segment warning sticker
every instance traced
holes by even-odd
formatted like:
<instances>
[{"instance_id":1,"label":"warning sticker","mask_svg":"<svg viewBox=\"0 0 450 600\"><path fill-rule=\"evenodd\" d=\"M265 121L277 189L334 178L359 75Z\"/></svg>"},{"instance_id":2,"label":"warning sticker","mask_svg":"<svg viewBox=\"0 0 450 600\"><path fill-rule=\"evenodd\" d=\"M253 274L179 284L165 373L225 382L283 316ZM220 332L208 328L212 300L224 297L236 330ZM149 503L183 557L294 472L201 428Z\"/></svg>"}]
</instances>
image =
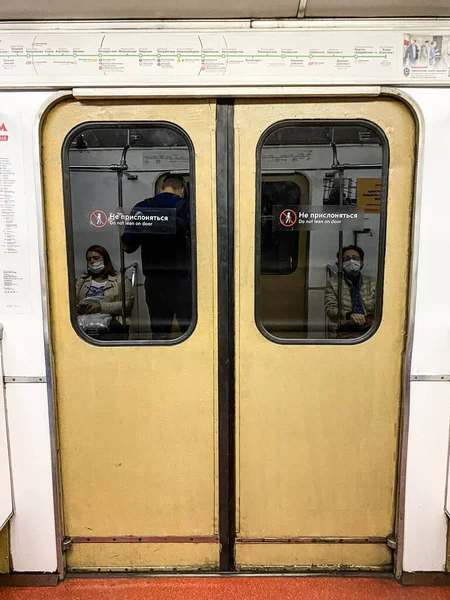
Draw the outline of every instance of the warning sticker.
<instances>
[{"instance_id":1,"label":"warning sticker","mask_svg":"<svg viewBox=\"0 0 450 600\"><path fill-rule=\"evenodd\" d=\"M309 205L293 206L274 205L273 210L273 215L272 219L274 231L324 230L328 230L332 229L339 230L358 230L363 228L364 212L354 205L336 206Z\"/></svg>"}]
</instances>

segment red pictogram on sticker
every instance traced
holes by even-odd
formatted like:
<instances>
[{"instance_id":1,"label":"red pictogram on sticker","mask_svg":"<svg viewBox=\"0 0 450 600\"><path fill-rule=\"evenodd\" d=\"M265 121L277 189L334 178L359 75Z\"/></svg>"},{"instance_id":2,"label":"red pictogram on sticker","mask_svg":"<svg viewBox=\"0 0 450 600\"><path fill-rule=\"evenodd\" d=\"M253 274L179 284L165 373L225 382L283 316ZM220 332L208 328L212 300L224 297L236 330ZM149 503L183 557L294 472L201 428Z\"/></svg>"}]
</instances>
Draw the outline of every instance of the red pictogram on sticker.
<instances>
[{"instance_id":1,"label":"red pictogram on sticker","mask_svg":"<svg viewBox=\"0 0 450 600\"><path fill-rule=\"evenodd\" d=\"M106 214L106 213L101 210L96 210L90 214L90 224L97 228L101 228L108 224L108 218Z\"/></svg>"},{"instance_id":2,"label":"red pictogram on sticker","mask_svg":"<svg viewBox=\"0 0 450 600\"><path fill-rule=\"evenodd\" d=\"M285 227L291 227L295 224L297 220L297 216L296 212L290 209L286 209L281 212L279 219L281 224Z\"/></svg>"},{"instance_id":3,"label":"red pictogram on sticker","mask_svg":"<svg viewBox=\"0 0 450 600\"><path fill-rule=\"evenodd\" d=\"M3 141L8 141L9 137L8 135L0 134L0 142ZM0 126L0 132L6 132L8 131L6 127L4 121Z\"/></svg>"}]
</instances>

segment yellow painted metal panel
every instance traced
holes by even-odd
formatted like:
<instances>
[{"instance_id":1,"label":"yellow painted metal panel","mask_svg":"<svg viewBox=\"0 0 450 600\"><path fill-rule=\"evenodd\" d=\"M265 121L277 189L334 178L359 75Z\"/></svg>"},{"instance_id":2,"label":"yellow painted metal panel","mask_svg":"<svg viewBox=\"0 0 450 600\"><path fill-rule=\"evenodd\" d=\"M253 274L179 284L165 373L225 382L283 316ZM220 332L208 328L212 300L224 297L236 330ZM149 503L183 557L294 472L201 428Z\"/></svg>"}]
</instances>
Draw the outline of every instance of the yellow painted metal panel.
<instances>
[{"instance_id":1,"label":"yellow painted metal panel","mask_svg":"<svg viewBox=\"0 0 450 600\"><path fill-rule=\"evenodd\" d=\"M279 544L238 544L236 548L236 555L237 563L249 567L283 567L299 569L315 567L319 570L324 569L367 568L375 566L384 567L389 567L392 561L391 552L385 545L318 544L311 546L300 544L291 544L287 545Z\"/></svg>"},{"instance_id":2,"label":"yellow painted metal panel","mask_svg":"<svg viewBox=\"0 0 450 600\"><path fill-rule=\"evenodd\" d=\"M216 365L217 357L215 280L216 282L214 151L215 103L202 100L193 102L97 103L64 102L50 112L43 131L44 183L48 257L52 343L54 357L60 443L65 535L88 536L149 535L210 535L217 532L217 398ZM69 316L68 280L61 166L61 147L67 132L80 123L88 121L169 121L183 128L191 138L195 149L196 187L198 298L198 322L194 333L185 342L169 347L96 347L81 340L72 328ZM68 565L76 553L68 554ZM154 556L155 564L160 564L157 552Z\"/></svg>"},{"instance_id":3,"label":"yellow painted metal panel","mask_svg":"<svg viewBox=\"0 0 450 600\"><path fill-rule=\"evenodd\" d=\"M238 479L237 526L240 537L348 536L386 536L392 532L394 524L397 452L401 398L401 378L407 311L408 263L415 142L414 121L405 105L390 99L366 101L238 101L235 110L237 134L236 157L237 178L236 197L236 291L237 354L238 426L237 475ZM273 123L286 119L362 119L377 123L387 135L390 149L389 191L383 316L379 331L366 342L354 346L279 345L266 340L256 328L254 312L255 184L255 149L261 134ZM304 561L315 561L316 550L306 545ZM246 549L243 560L251 562L252 549ZM321 549L323 560L334 562L332 553L327 560Z\"/></svg>"},{"instance_id":4,"label":"yellow painted metal panel","mask_svg":"<svg viewBox=\"0 0 450 600\"><path fill-rule=\"evenodd\" d=\"M9 539L9 525L6 525L0 532L0 573L10 573L10 562Z\"/></svg>"},{"instance_id":5,"label":"yellow painted metal panel","mask_svg":"<svg viewBox=\"0 0 450 600\"><path fill-rule=\"evenodd\" d=\"M144 571L149 568L164 570L175 566L180 569L214 568L219 560L219 544L190 544L186 543L178 544L165 543L161 544L112 544L74 544L68 555L70 570L96 570L100 569L107 570L139 570Z\"/></svg>"}]
</instances>

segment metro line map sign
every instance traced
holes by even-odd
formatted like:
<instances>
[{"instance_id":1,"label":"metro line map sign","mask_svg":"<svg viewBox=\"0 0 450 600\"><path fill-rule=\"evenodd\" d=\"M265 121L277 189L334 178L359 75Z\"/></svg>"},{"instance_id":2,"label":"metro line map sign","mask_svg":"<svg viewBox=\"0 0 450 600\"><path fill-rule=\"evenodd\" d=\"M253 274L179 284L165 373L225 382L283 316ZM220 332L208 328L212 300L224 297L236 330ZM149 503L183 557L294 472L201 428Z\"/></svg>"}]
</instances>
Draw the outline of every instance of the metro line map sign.
<instances>
[{"instance_id":1,"label":"metro line map sign","mask_svg":"<svg viewBox=\"0 0 450 600\"><path fill-rule=\"evenodd\" d=\"M100 78L124 75L128 77L167 77L168 72L181 76L201 78L208 76L256 76L268 70L276 76L320 75L331 71L349 73L353 76L371 77L374 73L389 72L396 55L395 44L379 33L369 32L362 38L356 33L356 38L336 32L318 33L272 33L269 40L266 35L243 32L212 33L208 32L190 33L180 31L171 33L153 33L85 32L81 34L40 32L36 35L0 35L0 67L5 75L40 77L55 75L76 77L83 76Z\"/></svg>"},{"instance_id":2,"label":"metro line map sign","mask_svg":"<svg viewBox=\"0 0 450 600\"><path fill-rule=\"evenodd\" d=\"M0 77L6 82L21 79L29 83L46 81L71 82L78 85L91 83L110 84L114 81L135 81L139 86L159 78L175 77L177 82L185 78L201 82L218 80L247 82L252 79L268 76L278 82L293 80L299 83L326 80L373 80L378 77L386 82L404 78L402 60L403 33L371 31L361 32L319 31L271 31L269 35L259 30L197 31L100 31L90 30L72 31L42 31L0 32Z\"/></svg>"},{"instance_id":3,"label":"metro line map sign","mask_svg":"<svg viewBox=\"0 0 450 600\"><path fill-rule=\"evenodd\" d=\"M275 85L285 84L305 85L326 84L408 84L411 80L423 83L442 82L450 85L450 26L443 22L417 34L396 29L375 29L376 23L366 30L314 28L301 27L281 30L266 28L218 29L214 31L176 29L161 31L156 29L134 28L125 24L121 30L106 27L86 30L80 24L66 25L57 31L47 29L15 31L6 24L0 32L0 85L7 87L21 84L30 87L46 84L56 86L66 84L77 86L126 84L138 86L157 84L200 85L219 83L223 85L237 84L254 85L260 83ZM429 39L429 51L425 46Z\"/></svg>"}]
</instances>

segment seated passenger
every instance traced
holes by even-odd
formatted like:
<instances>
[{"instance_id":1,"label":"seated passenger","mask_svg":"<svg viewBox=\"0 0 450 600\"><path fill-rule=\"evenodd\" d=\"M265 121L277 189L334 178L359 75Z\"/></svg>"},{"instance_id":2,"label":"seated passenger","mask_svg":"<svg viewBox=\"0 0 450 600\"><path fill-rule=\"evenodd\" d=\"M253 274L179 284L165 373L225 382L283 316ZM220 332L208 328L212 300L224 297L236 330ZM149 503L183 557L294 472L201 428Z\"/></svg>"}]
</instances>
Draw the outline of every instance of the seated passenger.
<instances>
[{"instance_id":1,"label":"seated passenger","mask_svg":"<svg viewBox=\"0 0 450 600\"><path fill-rule=\"evenodd\" d=\"M117 317L122 315L121 286L121 278L113 267L109 254L105 248L95 244L86 251L87 273L78 278L76 284L76 295L78 322L82 330L90 334L120 334L126 331L126 323L120 323ZM130 316L134 303L134 296L130 280L125 277L125 314Z\"/></svg>"},{"instance_id":2,"label":"seated passenger","mask_svg":"<svg viewBox=\"0 0 450 600\"><path fill-rule=\"evenodd\" d=\"M327 317L333 322L336 335L340 338L350 338L359 337L369 330L373 322L376 303L376 280L372 277L362 275L361 271L363 267L364 253L362 249L356 246L351 245L343 248L343 268L344 274L342 281L340 314L338 317L338 276L331 276L327 283L325 293L325 308Z\"/></svg>"}]
</instances>

